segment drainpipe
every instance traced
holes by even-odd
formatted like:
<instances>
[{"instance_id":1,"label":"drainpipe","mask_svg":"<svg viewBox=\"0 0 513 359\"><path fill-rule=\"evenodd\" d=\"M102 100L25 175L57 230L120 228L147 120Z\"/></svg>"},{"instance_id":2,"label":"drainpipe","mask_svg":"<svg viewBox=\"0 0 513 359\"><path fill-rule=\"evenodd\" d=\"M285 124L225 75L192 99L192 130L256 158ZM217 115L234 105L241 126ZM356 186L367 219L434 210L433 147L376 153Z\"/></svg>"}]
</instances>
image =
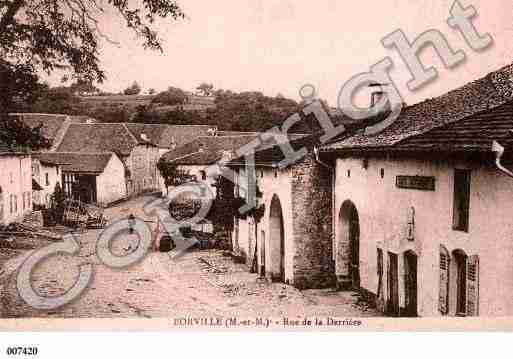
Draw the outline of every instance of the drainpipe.
<instances>
[{"instance_id":1,"label":"drainpipe","mask_svg":"<svg viewBox=\"0 0 513 359\"><path fill-rule=\"evenodd\" d=\"M496 158L495 160L495 164L498 169L502 172L508 176L513 178L513 172L512 172L506 168L501 164L501 158L504 153L504 147L500 145L495 139L492 143L492 152L495 153Z\"/></svg>"},{"instance_id":2,"label":"drainpipe","mask_svg":"<svg viewBox=\"0 0 513 359\"><path fill-rule=\"evenodd\" d=\"M335 261L335 247L334 243L335 233L335 187L336 173L335 168L324 162L319 158L319 148L316 146L314 146L313 149L315 157L315 161L324 167L328 169L331 174L331 193L332 201L331 205L332 223L332 260Z\"/></svg>"}]
</instances>

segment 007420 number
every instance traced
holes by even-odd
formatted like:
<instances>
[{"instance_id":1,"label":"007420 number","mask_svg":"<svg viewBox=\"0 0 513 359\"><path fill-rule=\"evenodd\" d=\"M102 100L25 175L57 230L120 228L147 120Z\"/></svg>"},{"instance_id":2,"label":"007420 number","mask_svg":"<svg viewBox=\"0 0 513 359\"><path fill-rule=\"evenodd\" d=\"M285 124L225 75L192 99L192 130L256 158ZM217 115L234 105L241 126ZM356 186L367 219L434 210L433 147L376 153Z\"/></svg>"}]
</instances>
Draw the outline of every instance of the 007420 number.
<instances>
[{"instance_id":1,"label":"007420 number","mask_svg":"<svg viewBox=\"0 0 513 359\"><path fill-rule=\"evenodd\" d=\"M9 356L21 356L19 355L27 356L32 355L34 356L38 354L38 348L36 347L8 347L5 353Z\"/></svg>"}]
</instances>

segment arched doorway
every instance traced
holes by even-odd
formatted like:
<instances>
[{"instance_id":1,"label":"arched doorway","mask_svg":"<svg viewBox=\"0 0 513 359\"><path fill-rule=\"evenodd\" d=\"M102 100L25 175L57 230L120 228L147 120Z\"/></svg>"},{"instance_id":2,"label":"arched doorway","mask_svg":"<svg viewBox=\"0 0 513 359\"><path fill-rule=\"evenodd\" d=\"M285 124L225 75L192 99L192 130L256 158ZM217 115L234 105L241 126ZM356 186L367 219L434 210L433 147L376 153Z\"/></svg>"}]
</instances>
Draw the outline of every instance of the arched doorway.
<instances>
[{"instance_id":1,"label":"arched doorway","mask_svg":"<svg viewBox=\"0 0 513 359\"><path fill-rule=\"evenodd\" d=\"M353 203L347 199L342 205L339 214L339 229L336 262L336 274L340 279L342 286L357 290L360 288L359 253L359 238L360 234L359 217L357 210Z\"/></svg>"},{"instance_id":2,"label":"arched doorway","mask_svg":"<svg viewBox=\"0 0 513 359\"><path fill-rule=\"evenodd\" d=\"M417 255L412 251L407 251L404 255L404 270L405 274L404 278L405 282L405 311L404 316L409 317L417 317Z\"/></svg>"},{"instance_id":3,"label":"arched doorway","mask_svg":"<svg viewBox=\"0 0 513 359\"><path fill-rule=\"evenodd\" d=\"M285 264L284 225L283 220L282 207L279 198L275 195L274 195L271 202L270 209L268 245L270 262L265 264L272 280L285 281L285 269L284 271Z\"/></svg>"}]
</instances>

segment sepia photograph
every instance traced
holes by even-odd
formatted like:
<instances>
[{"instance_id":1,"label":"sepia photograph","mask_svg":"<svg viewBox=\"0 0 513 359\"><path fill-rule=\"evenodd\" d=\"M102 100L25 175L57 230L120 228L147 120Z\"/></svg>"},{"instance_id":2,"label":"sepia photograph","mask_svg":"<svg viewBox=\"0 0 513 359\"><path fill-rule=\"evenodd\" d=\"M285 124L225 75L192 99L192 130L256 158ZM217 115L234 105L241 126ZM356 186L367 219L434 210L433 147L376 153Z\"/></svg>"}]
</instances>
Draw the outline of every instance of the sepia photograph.
<instances>
[{"instance_id":1,"label":"sepia photograph","mask_svg":"<svg viewBox=\"0 0 513 359\"><path fill-rule=\"evenodd\" d=\"M510 0L364 1L222 0L214 2L194 0L0 0L0 332L101 330L366 332L371 331L509 331L513 329L513 5ZM0 356L40 356L39 347L7 340Z\"/></svg>"}]
</instances>

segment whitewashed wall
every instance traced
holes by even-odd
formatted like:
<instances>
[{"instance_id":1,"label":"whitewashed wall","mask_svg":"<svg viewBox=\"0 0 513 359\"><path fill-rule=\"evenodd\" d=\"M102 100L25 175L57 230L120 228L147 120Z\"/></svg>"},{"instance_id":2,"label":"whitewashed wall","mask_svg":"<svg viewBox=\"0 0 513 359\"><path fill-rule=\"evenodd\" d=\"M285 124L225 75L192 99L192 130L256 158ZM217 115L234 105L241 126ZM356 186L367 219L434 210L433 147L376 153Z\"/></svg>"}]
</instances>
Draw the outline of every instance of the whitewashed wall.
<instances>
[{"instance_id":1,"label":"whitewashed wall","mask_svg":"<svg viewBox=\"0 0 513 359\"><path fill-rule=\"evenodd\" d=\"M32 211L32 180L31 155L18 156L10 155L2 155L0 158L0 186L2 191L0 203L0 222L6 224L23 219L24 215Z\"/></svg>"},{"instance_id":2,"label":"whitewashed wall","mask_svg":"<svg viewBox=\"0 0 513 359\"><path fill-rule=\"evenodd\" d=\"M96 178L97 192L97 202L101 205L106 205L126 197L125 170L122 162L116 155L112 155L104 171Z\"/></svg>"},{"instance_id":3,"label":"whitewashed wall","mask_svg":"<svg viewBox=\"0 0 513 359\"><path fill-rule=\"evenodd\" d=\"M385 260L388 251L399 253L399 281L400 305L404 306L404 263L402 254L410 248L418 254L418 313L422 316L438 316L439 274L439 248L442 243L450 252L460 248L468 255L479 255L480 263L479 316L513 315L513 260L513 241L513 220L510 215L513 211L513 180L500 173L492 167L472 167L464 163L431 162L411 160L386 160L370 159L366 170L361 159L337 159L336 169L335 204L336 241L342 236L338 219L338 215L343 202L349 200L353 202L358 212L360 225L360 266L361 286L374 294L378 286L377 270L377 246L383 247ZM453 230L453 185L454 168L472 168L469 228L469 233ZM396 188L396 175L407 175L434 176L436 180L436 191L429 191ZM407 213L412 206L415 210L415 238L413 242L406 241ZM384 168L384 179L380 175L380 168ZM384 277L386 285L386 263ZM347 176L348 169L352 174Z\"/></svg>"}]
</instances>

